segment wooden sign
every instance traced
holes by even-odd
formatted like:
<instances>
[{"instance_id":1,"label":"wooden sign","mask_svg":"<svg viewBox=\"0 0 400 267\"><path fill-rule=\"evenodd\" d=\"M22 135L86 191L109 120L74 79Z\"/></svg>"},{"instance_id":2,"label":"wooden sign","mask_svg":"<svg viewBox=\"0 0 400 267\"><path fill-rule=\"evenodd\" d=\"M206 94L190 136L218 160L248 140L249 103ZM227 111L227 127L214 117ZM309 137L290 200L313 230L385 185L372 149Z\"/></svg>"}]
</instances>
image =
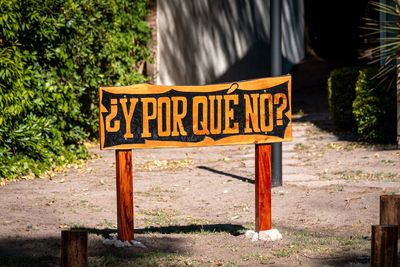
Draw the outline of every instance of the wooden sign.
<instances>
[{"instance_id":1,"label":"wooden sign","mask_svg":"<svg viewBox=\"0 0 400 267\"><path fill-rule=\"evenodd\" d=\"M291 75L279 77L269 78L223 84L200 86L158 86L145 84L117 87L103 87L99 89L100 121L100 135L101 149L116 149L117 218L118 222L118 237L122 242L134 240L132 148L185 147L256 143L255 150L255 221L256 231L262 231L271 229L271 147L270 143L275 142L290 141L292 137L291 106Z\"/></svg>"},{"instance_id":2,"label":"wooden sign","mask_svg":"<svg viewBox=\"0 0 400 267\"><path fill-rule=\"evenodd\" d=\"M101 149L122 149L168 147L186 147L239 144L258 144L275 142L290 141L292 137L291 120L291 76L285 76L222 84L199 86L161 86L146 84L116 87L101 87L99 91L100 101L100 133Z\"/></svg>"}]
</instances>

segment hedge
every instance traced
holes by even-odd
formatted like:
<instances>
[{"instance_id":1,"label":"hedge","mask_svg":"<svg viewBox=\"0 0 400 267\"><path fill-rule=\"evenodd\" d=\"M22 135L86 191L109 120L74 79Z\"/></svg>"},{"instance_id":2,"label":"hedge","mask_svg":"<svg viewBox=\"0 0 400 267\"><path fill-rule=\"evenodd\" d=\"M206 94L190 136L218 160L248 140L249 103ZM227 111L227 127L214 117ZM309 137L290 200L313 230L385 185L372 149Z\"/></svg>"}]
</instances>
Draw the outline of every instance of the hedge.
<instances>
[{"instance_id":1,"label":"hedge","mask_svg":"<svg viewBox=\"0 0 400 267\"><path fill-rule=\"evenodd\" d=\"M397 123L396 118L396 93L394 85L390 86L390 79L383 79L376 77L379 70L377 67L344 67L332 71L328 81L328 94L331 117L331 119L337 127L347 130L356 131L360 141L379 143L394 143L396 140L396 127Z\"/></svg>"},{"instance_id":2,"label":"hedge","mask_svg":"<svg viewBox=\"0 0 400 267\"><path fill-rule=\"evenodd\" d=\"M352 130L356 129L356 125L354 117L352 110L352 105L355 98L355 86L359 73L360 67L342 67L332 71L328 80L328 98L330 110L330 115L331 119L336 126L343 129L348 130Z\"/></svg>"},{"instance_id":3,"label":"hedge","mask_svg":"<svg viewBox=\"0 0 400 267\"><path fill-rule=\"evenodd\" d=\"M149 41L150 31L145 20L148 11L146 0L125 1L121 0L0 0L0 110L0 177L11 179L15 177L31 174L38 175L52 166L69 162L88 156L83 142L89 138L97 138L98 116L97 93L99 86L126 85L147 80L138 70L146 61L150 61L150 51L146 45Z\"/></svg>"},{"instance_id":4,"label":"hedge","mask_svg":"<svg viewBox=\"0 0 400 267\"><path fill-rule=\"evenodd\" d=\"M356 97L353 103L353 112L357 125L358 134L360 141L386 143L394 143L396 140L396 131L397 121L396 116L397 112L396 95L395 85L390 86L390 79L381 82L381 80L376 78L375 77L378 72L378 68L366 68L361 70L355 87Z\"/></svg>"}]
</instances>

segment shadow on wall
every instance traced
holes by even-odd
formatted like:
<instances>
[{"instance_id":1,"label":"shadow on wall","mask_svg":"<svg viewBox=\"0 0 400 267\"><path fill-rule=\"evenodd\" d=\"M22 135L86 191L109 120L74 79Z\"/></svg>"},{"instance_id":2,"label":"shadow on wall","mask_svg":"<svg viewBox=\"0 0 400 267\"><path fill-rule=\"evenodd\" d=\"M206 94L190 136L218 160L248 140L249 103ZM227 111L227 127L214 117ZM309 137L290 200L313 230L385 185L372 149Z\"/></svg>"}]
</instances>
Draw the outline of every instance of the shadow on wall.
<instances>
[{"instance_id":1,"label":"shadow on wall","mask_svg":"<svg viewBox=\"0 0 400 267\"><path fill-rule=\"evenodd\" d=\"M193 84L203 84L255 78L268 76L270 72L269 61L269 1L258 0L254 1L236 0L228 1L216 0L176 1L159 1L158 21L159 33L159 84L174 84L178 85ZM282 20L283 38L282 47L284 58L284 72L288 72L291 66L302 58L304 54L303 33L303 6L302 1L294 0L285 0L283 6Z\"/></svg>"},{"instance_id":2,"label":"shadow on wall","mask_svg":"<svg viewBox=\"0 0 400 267\"><path fill-rule=\"evenodd\" d=\"M245 80L266 77L271 73L271 66L269 58L270 45L267 43L259 41L254 44L248 51L246 55L229 66L228 70L223 74L212 82L215 83L219 83L236 81L241 80ZM283 68L290 68L294 64L284 57L283 56L282 61ZM288 73L288 70L283 72L284 73Z\"/></svg>"}]
</instances>

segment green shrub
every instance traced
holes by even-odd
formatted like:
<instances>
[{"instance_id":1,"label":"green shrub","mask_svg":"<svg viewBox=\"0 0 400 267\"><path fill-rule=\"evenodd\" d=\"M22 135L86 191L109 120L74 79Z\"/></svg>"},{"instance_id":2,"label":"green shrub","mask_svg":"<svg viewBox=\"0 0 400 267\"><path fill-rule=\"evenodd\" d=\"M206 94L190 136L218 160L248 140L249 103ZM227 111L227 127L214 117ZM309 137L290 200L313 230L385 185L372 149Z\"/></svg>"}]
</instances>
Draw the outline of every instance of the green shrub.
<instances>
[{"instance_id":1,"label":"green shrub","mask_svg":"<svg viewBox=\"0 0 400 267\"><path fill-rule=\"evenodd\" d=\"M149 40L150 31L144 19L148 12L146 0L125 1L121 0L0 0L0 110L0 177L11 178L32 173L37 175L52 166L66 163L88 155L82 141L98 136L98 98L97 94L99 86L124 85L145 81L145 77L138 72L139 66L150 60L150 51L146 45Z\"/></svg>"},{"instance_id":2,"label":"green shrub","mask_svg":"<svg viewBox=\"0 0 400 267\"><path fill-rule=\"evenodd\" d=\"M355 86L359 73L360 67L342 67L332 71L328 80L328 98L330 109L330 115L331 119L336 126L343 129L348 130L356 130L356 125L352 110L352 105L355 98Z\"/></svg>"},{"instance_id":3,"label":"green shrub","mask_svg":"<svg viewBox=\"0 0 400 267\"><path fill-rule=\"evenodd\" d=\"M361 70L356 85L356 97L353 103L353 112L357 125L357 127L360 141L387 143L394 143L396 140L396 127L397 123L396 118L396 93L394 85L389 87L388 81L379 83L380 79L374 78L378 72L378 68L366 68Z\"/></svg>"}]
</instances>

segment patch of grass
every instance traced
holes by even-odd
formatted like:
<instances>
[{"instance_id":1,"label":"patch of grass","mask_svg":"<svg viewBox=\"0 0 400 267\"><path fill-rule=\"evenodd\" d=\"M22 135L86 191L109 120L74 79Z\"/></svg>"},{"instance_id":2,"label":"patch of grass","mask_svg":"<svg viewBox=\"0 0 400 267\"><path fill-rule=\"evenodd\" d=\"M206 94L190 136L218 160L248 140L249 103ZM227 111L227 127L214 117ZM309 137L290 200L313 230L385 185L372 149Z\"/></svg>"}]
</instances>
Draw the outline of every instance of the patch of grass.
<instances>
[{"instance_id":1,"label":"patch of grass","mask_svg":"<svg viewBox=\"0 0 400 267\"><path fill-rule=\"evenodd\" d=\"M273 251L272 255L279 258L282 257L289 257L296 253L298 253L300 252L299 248L292 245L290 247L275 249Z\"/></svg>"},{"instance_id":2,"label":"patch of grass","mask_svg":"<svg viewBox=\"0 0 400 267\"><path fill-rule=\"evenodd\" d=\"M0 266L4 266L23 267L35 267L50 266L54 266L58 263L57 259L50 256L32 257L23 256L19 256L17 257L0 257Z\"/></svg>"},{"instance_id":3,"label":"patch of grass","mask_svg":"<svg viewBox=\"0 0 400 267\"><path fill-rule=\"evenodd\" d=\"M186 158L188 159L176 160L157 160L147 161L143 163L138 162L134 162L132 167L136 170L145 171L160 170L171 169L175 169L189 168L189 169L193 168L194 161L190 158Z\"/></svg>"},{"instance_id":4,"label":"patch of grass","mask_svg":"<svg viewBox=\"0 0 400 267\"><path fill-rule=\"evenodd\" d=\"M296 143L294 147L295 150L300 150L305 151L303 150L308 150L312 147L311 146L303 144L304 143Z\"/></svg>"},{"instance_id":5,"label":"patch of grass","mask_svg":"<svg viewBox=\"0 0 400 267\"><path fill-rule=\"evenodd\" d=\"M85 228L85 225L81 223L79 223L70 222L66 224L68 225L67 226L71 228L72 229L80 229Z\"/></svg>"},{"instance_id":6,"label":"patch of grass","mask_svg":"<svg viewBox=\"0 0 400 267\"><path fill-rule=\"evenodd\" d=\"M270 255L264 255L260 253L247 253L241 256L242 260L246 261L251 260L255 261L259 261L260 264L272 264L276 263L272 260L272 256Z\"/></svg>"},{"instance_id":7,"label":"patch of grass","mask_svg":"<svg viewBox=\"0 0 400 267\"><path fill-rule=\"evenodd\" d=\"M371 147L366 144L353 142L344 142L342 143L331 143L327 144L327 148L336 150L337 151L350 151L354 150L358 148L366 148Z\"/></svg>"},{"instance_id":8,"label":"patch of grass","mask_svg":"<svg viewBox=\"0 0 400 267\"><path fill-rule=\"evenodd\" d=\"M184 262L185 258L176 253L149 253L147 254L143 254L137 259L135 263L139 266L163 266L166 264L167 266L176 265L177 265Z\"/></svg>"},{"instance_id":9,"label":"patch of grass","mask_svg":"<svg viewBox=\"0 0 400 267\"><path fill-rule=\"evenodd\" d=\"M180 234L228 234L232 235L237 236L244 233L246 229L242 225L222 224L211 224L191 223L193 224L181 225L174 225L159 227L153 227L155 226L147 227L142 230L138 230L135 232L143 234L152 233L171 234L175 233Z\"/></svg>"},{"instance_id":10,"label":"patch of grass","mask_svg":"<svg viewBox=\"0 0 400 267\"><path fill-rule=\"evenodd\" d=\"M80 204L83 206L88 207L89 205L89 201L87 200L80 200Z\"/></svg>"},{"instance_id":11,"label":"patch of grass","mask_svg":"<svg viewBox=\"0 0 400 267\"><path fill-rule=\"evenodd\" d=\"M175 218L172 218L168 216L158 216L156 217L144 218L145 224L151 226L163 226L174 225L178 224L179 220Z\"/></svg>"},{"instance_id":12,"label":"patch of grass","mask_svg":"<svg viewBox=\"0 0 400 267\"><path fill-rule=\"evenodd\" d=\"M169 189L163 189L159 186L153 186L150 191L154 192L167 193L175 193L176 191L177 190Z\"/></svg>"},{"instance_id":13,"label":"patch of grass","mask_svg":"<svg viewBox=\"0 0 400 267\"><path fill-rule=\"evenodd\" d=\"M336 142L334 143L330 143L326 145L327 148L334 149L338 151L344 151L342 150L350 151L361 148L367 150L367 151L386 150L391 150L396 149L396 146L391 144L375 144L359 142Z\"/></svg>"},{"instance_id":14,"label":"patch of grass","mask_svg":"<svg viewBox=\"0 0 400 267\"><path fill-rule=\"evenodd\" d=\"M153 209L155 210L150 209L148 210L140 209L139 212L143 215L145 215L144 220L146 224L146 225L155 226L163 226L175 224L178 222L178 219L173 217L179 216L179 212L177 210L173 210Z\"/></svg>"},{"instance_id":15,"label":"patch of grass","mask_svg":"<svg viewBox=\"0 0 400 267\"><path fill-rule=\"evenodd\" d=\"M138 191L133 193L136 195L142 195L146 197L148 197L152 196L150 192L148 191L142 192L144 191Z\"/></svg>"},{"instance_id":16,"label":"patch of grass","mask_svg":"<svg viewBox=\"0 0 400 267\"><path fill-rule=\"evenodd\" d=\"M153 187L146 191L145 192L141 191L135 192L135 194L144 195L142 196L149 197L162 197L166 194L171 194L176 192L176 190L170 189L166 189L162 188L159 186L153 186Z\"/></svg>"},{"instance_id":17,"label":"patch of grass","mask_svg":"<svg viewBox=\"0 0 400 267\"><path fill-rule=\"evenodd\" d=\"M115 256L111 254L106 255L101 257L89 257L89 266L139 266L143 267L164 266L230 266L235 266L235 264L231 262L226 263L222 260L219 259L214 262L199 260L188 257L183 256L177 253L156 252L144 253L136 255L134 258L124 258Z\"/></svg>"},{"instance_id":18,"label":"patch of grass","mask_svg":"<svg viewBox=\"0 0 400 267\"><path fill-rule=\"evenodd\" d=\"M298 231L299 232L284 232L284 235L287 235L291 241L289 247L281 248L273 250L273 256L280 257L289 257L295 254L302 253L310 252L322 254L333 255L337 255L345 251L349 251L361 248L369 244L369 239L360 236L340 237L330 236L326 236L315 233L311 233Z\"/></svg>"},{"instance_id":19,"label":"patch of grass","mask_svg":"<svg viewBox=\"0 0 400 267\"><path fill-rule=\"evenodd\" d=\"M114 226L114 224L110 221L106 219L102 219L104 220L96 225L96 226L103 227L108 227L110 228Z\"/></svg>"},{"instance_id":20,"label":"patch of grass","mask_svg":"<svg viewBox=\"0 0 400 267\"><path fill-rule=\"evenodd\" d=\"M344 171L333 172L332 174L336 176L339 176L339 179L342 179L350 181L358 181L362 180L369 181L392 181L397 179L398 175L399 174L395 173L373 172L368 172L366 173L360 170L346 170Z\"/></svg>"},{"instance_id":21,"label":"patch of grass","mask_svg":"<svg viewBox=\"0 0 400 267\"><path fill-rule=\"evenodd\" d=\"M247 230L254 230L255 228L255 222L251 222L253 223L245 224L244 226L245 230L244 228L245 232ZM277 227L274 225L272 225L272 228Z\"/></svg>"},{"instance_id":22,"label":"patch of grass","mask_svg":"<svg viewBox=\"0 0 400 267\"><path fill-rule=\"evenodd\" d=\"M89 257L88 260L88 265L91 266L105 266L103 267L110 266L118 266L123 264L125 260L123 258L117 257L111 254L107 254L103 256L98 258L96 257Z\"/></svg>"},{"instance_id":23,"label":"patch of grass","mask_svg":"<svg viewBox=\"0 0 400 267\"><path fill-rule=\"evenodd\" d=\"M306 134L307 136L314 135L325 134L330 132L332 132L327 129L315 128L311 128L313 129L306 129Z\"/></svg>"},{"instance_id":24,"label":"patch of grass","mask_svg":"<svg viewBox=\"0 0 400 267\"><path fill-rule=\"evenodd\" d=\"M150 210L139 209L140 214L136 214L137 217L140 217L144 215L143 220L147 226L156 227L175 226L193 224L199 224L210 223L204 219L193 218L191 215L182 215L179 211L171 209L148 209Z\"/></svg>"},{"instance_id":25,"label":"patch of grass","mask_svg":"<svg viewBox=\"0 0 400 267\"><path fill-rule=\"evenodd\" d=\"M391 164L396 162L393 160L387 159L389 160L382 159L381 162Z\"/></svg>"}]
</instances>

